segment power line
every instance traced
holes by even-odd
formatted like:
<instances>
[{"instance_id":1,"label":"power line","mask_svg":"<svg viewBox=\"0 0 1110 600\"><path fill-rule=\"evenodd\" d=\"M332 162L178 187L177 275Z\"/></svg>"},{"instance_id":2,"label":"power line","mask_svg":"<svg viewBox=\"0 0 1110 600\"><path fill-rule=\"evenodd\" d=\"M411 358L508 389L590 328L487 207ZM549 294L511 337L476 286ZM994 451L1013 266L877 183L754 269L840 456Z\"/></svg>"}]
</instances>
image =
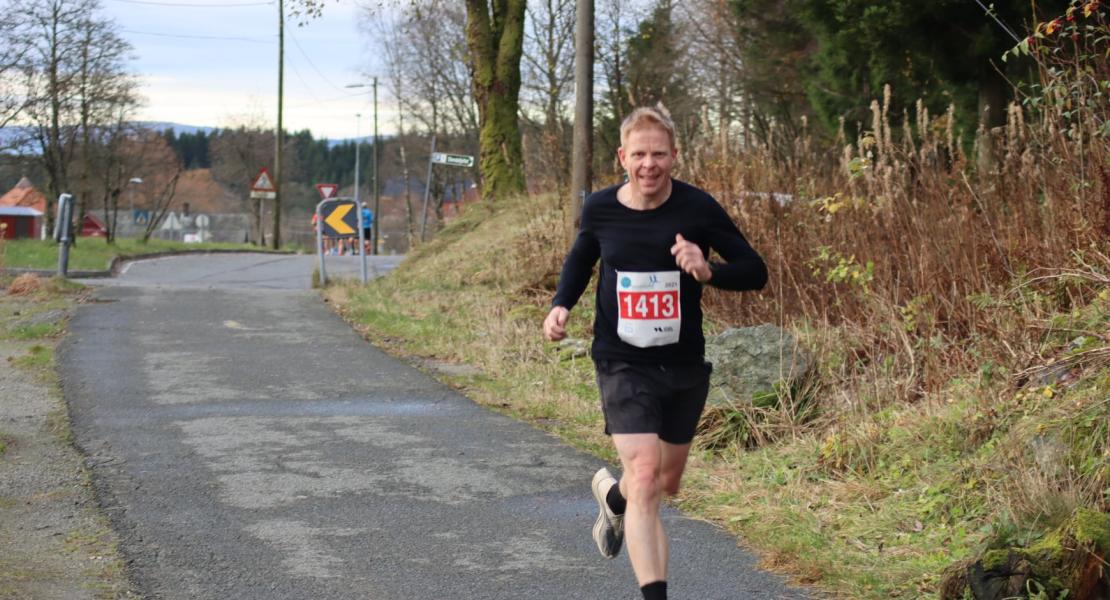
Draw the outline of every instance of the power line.
<instances>
[{"instance_id":1,"label":"power line","mask_svg":"<svg viewBox=\"0 0 1110 600\"><path fill-rule=\"evenodd\" d=\"M366 95L368 93L358 93L354 94L345 94L341 96L336 96L326 97L316 102L290 106L289 108L302 108L319 104L323 104L337 102L351 99L357 97Z\"/></svg>"},{"instance_id":2,"label":"power line","mask_svg":"<svg viewBox=\"0 0 1110 600\"><path fill-rule=\"evenodd\" d=\"M111 0L117 2L132 4L173 7L217 8L231 8L273 5L274 1L241 3L219 4L188 3L170 2L158 2L142 0Z\"/></svg>"},{"instance_id":3,"label":"power line","mask_svg":"<svg viewBox=\"0 0 1110 600\"><path fill-rule=\"evenodd\" d=\"M306 52L303 49L294 35L290 34L290 37L299 51L314 71L326 82L334 88L342 92L342 88L334 83L326 76L317 67Z\"/></svg>"},{"instance_id":4,"label":"power line","mask_svg":"<svg viewBox=\"0 0 1110 600\"><path fill-rule=\"evenodd\" d=\"M256 43L271 44L275 42L256 38L217 36L193 35L138 31L132 30L121 30L125 33L159 37L197 39L208 39L229 40L242 41Z\"/></svg>"},{"instance_id":5,"label":"power line","mask_svg":"<svg viewBox=\"0 0 1110 600\"><path fill-rule=\"evenodd\" d=\"M313 103L320 103L321 101L315 94L312 87L308 83L301 74L294 63L290 62L289 66L293 71L295 75L305 88L308 94L312 97L315 102Z\"/></svg>"}]
</instances>

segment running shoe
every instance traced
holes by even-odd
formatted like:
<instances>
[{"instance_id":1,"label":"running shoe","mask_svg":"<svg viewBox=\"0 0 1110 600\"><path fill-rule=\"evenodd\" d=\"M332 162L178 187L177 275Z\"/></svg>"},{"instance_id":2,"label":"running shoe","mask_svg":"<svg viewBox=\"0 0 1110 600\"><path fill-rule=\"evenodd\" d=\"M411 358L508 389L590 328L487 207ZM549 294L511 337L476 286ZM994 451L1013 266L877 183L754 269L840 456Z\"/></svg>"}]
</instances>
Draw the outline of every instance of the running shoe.
<instances>
[{"instance_id":1,"label":"running shoe","mask_svg":"<svg viewBox=\"0 0 1110 600\"><path fill-rule=\"evenodd\" d=\"M593 477L591 484L592 492L599 505L599 513L592 530L592 535L601 554L606 558L614 558L620 551L623 541L623 515L615 515L607 504L606 498L609 491L613 485L617 485L617 481L606 468L601 468Z\"/></svg>"}]
</instances>

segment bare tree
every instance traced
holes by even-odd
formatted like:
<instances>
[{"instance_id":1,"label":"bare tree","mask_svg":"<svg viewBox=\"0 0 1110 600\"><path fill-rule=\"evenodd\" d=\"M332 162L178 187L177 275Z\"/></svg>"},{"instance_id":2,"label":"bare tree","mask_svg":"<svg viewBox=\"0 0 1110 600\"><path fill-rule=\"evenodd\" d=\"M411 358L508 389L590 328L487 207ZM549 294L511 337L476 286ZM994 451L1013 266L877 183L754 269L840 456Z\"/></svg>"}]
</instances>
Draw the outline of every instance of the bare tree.
<instances>
[{"instance_id":1,"label":"bare tree","mask_svg":"<svg viewBox=\"0 0 1110 600\"><path fill-rule=\"evenodd\" d=\"M135 81L124 68L127 54L132 47L116 33L114 24L107 21L89 19L82 23L77 75L75 83L78 89L77 111L80 125L76 187L78 223L82 222L97 190L97 172L109 172L111 164L124 162L120 156L114 154L120 147L114 140L129 133L128 125L138 104ZM124 184L102 178L103 186L99 191L102 198L118 194ZM109 242L114 241L116 216L113 210L108 236Z\"/></svg>"},{"instance_id":2,"label":"bare tree","mask_svg":"<svg viewBox=\"0 0 1110 600\"><path fill-rule=\"evenodd\" d=\"M630 104L625 89L627 82L627 50L626 43L631 27L638 19L641 13L632 0L601 0L597 13L595 44L597 48L597 61L601 68L603 80L599 87L600 99L597 113L603 123L598 133L599 146L593 155L599 160L613 163L616 150L620 143L615 126L621 122L629 110ZM618 165L610 165L600 172L615 172Z\"/></svg>"},{"instance_id":3,"label":"bare tree","mask_svg":"<svg viewBox=\"0 0 1110 600\"><path fill-rule=\"evenodd\" d=\"M41 165L46 175L48 225L53 219L53 203L60 193L75 191L84 203L90 193L91 153L96 130L115 120L124 120L136 103L133 81L124 68L129 46L115 31L114 25L99 15L99 0L28 0L14 14L18 20L22 81L21 91L27 99L22 114L31 125L31 142L38 146ZM79 189L74 188L72 173L77 168L85 173ZM80 162L74 161L80 147L86 152Z\"/></svg>"},{"instance_id":4,"label":"bare tree","mask_svg":"<svg viewBox=\"0 0 1110 600\"><path fill-rule=\"evenodd\" d=\"M568 103L574 82L574 50L575 2L571 0L542 0L531 4L526 13L525 50L522 65L522 84L521 97L522 115L529 129L538 133L536 178L544 180L544 187L565 187L565 176L569 171Z\"/></svg>"},{"instance_id":5,"label":"bare tree","mask_svg":"<svg viewBox=\"0 0 1110 600\"><path fill-rule=\"evenodd\" d=\"M22 91L25 75L26 63L24 59L29 45L19 42L27 29L27 22L20 18L21 4L16 0L8 0L0 9L0 129L4 128L20 115L25 106L26 98ZM0 151L7 148L0 147Z\"/></svg>"},{"instance_id":6,"label":"bare tree","mask_svg":"<svg viewBox=\"0 0 1110 600\"><path fill-rule=\"evenodd\" d=\"M147 131L133 140L129 147L134 158L135 170L150 174L143 178L142 186L146 188L149 201L147 206L151 215L146 224L142 238L143 243L148 241L171 207L176 193L176 188L183 171L183 166L179 158L163 137L152 131ZM121 177L119 180L121 187L129 180ZM118 192L112 196L118 198Z\"/></svg>"},{"instance_id":7,"label":"bare tree","mask_svg":"<svg viewBox=\"0 0 1110 600\"><path fill-rule=\"evenodd\" d=\"M728 152L731 130L741 128L743 99L742 76L743 63L739 49L737 20L730 3L725 0L700 0L702 1L677 4L676 18L688 34L682 68L689 86L690 95L700 107L704 117L703 129L708 125L713 131L702 131L703 136L716 133L715 139L704 139L722 155Z\"/></svg>"},{"instance_id":8,"label":"bare tree","mask_svg":"<svg viewBox=\"0 0 1110 600\"><path fill-rule=\"evenodd\" d=\"M385 83L397 103L399 132L397 137L384 148L402 173L404 185L406 228L410 244L414 241L420 199L410 197L416 179L422 178L421 164L426 164L431 136L436 136L439 150L470 154L478 154L478 115L469 72L466 65L467 50L464 37L465 15L458 4L441 0L427 0L406 5L392 18L369 12L363 26L376 32L374 36L384 57L387 71ZM433 183L432 195L439 199L439 186ZM443 175L436 168L436 182ZM420 175L412 176L414 167Z\"/></svg>"},{"instance_id":9,"label":"bare tree","mask_svg":"<svg viewBox=\"0 0 1110 600\"><path fill-rule=\"evenodd\" d=\"M387 82L399 105L426 134L449 134L477 139L478 115L466 63L467 51L464 33L466 15L458 4L442 0L422 0L405 5L395 18L368 12L364 27L374 31L373 37L384 57L389 75Z\"/></svg>"},{"instance_id":10,"label":"bare tree","mask_svg":"<svg viewBox=\"0 0 1110 600\"><path fill-rule=\"evenodd\" d=\"M263 245L262 201L251 201L248 197L252 179L261 167L271 164L273 157L273 130L266 128L241 126L235 129L224 129L213 135L210 142L210 154L212 158L211 172L214 179L226 187L242 199L245 210L251 214L251 241L258 245Z\"/></svg>"}]
</instances>

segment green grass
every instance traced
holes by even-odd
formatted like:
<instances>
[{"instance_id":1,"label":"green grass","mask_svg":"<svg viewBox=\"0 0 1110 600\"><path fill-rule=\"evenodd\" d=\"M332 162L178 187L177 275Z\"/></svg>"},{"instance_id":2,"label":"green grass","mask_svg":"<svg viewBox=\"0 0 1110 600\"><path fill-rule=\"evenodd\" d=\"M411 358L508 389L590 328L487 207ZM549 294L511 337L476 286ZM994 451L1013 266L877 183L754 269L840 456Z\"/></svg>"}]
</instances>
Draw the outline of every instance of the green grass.
<instances>
[{"instance_id":1,"label":"green grass","mask_svg":"<svg viewBox=\"0 0 1110 600\"><path fill-rule=\"evenodd\" d=\"M63 323L40 323L36 324L18 326L10 330L7 335L10 339L21 340L31 340L58 336L64 329Z\"/></svg>"},{"instance_id":2,"label":"green grass","mask_svg":"<svg viewBox=\"0 0 1110 600\"><path fill-rule=\"evenodd\" d=\"M52 348L37 344L29 348L27 355L12 357L11 362L14 366L35 372L39 372L53 368L54 353Z\"/></svg>"},{"instance_id":3,"label":"green grass","mask_svg":"<svg viewBox=\"0 0 1110 600\"><path fill-rule=\"evenodd\" d=\"M686 487L676 504L694 517L707 519L727 529L762 556L764 565L844 598L873 599L935 597L945 568L1005 539L1037 540L1076 508L1110 500L1110 491L1091 487L1110 480L1110 366L1087 353L1080 380L1064 385L1030 385L1016 389L1010 374L1029 365L969 365L967 372L954 372L947 387L911 402L894 402L881 397L891 374L862 370L859 381L826 381L816 393L822 421L761 448L694 449L687 472ZM556 434L570 444L612 463L616 457L604 434L590 359L572 358L541 338L540 329L561 255L567 245L557 212L542 208L550 199L533 198L467 213L427 245L412 252L398 270L366 287L346 282L324 290L334 306L374 343L398 355L472 364L482 370L479 376L443 378L477 402ZM1110 292L1053 319L1061 330L1107 331L1110 326ZM1071 356L1106 343L1096 335L1067 351L1076 334L1045 335L1043 355ZM586 291L569 324L570 337L590 339L594 292ZM1059 475L1041 471L1031 447L1058 446ZM835 413L834 393L875 409ZM833 325L810 323L829 339L852 340Z\"/></svg>"},{"instance_id":4,"label":"green grass","mask_svg":"<svg viewBox=\"0 0 1110 600\"><path fill-rule=\"evenodd\" d=\"M186 244L182 242L159 240L153 239L143 244L138 239L124 238L118 239L111 246L102 238L80 238L77 245L70 249L68 270L105 270L112 259L117 256L136 256L153 253L184 250L239 250L248 249L266 251L264 249L244 244L218 243ZM0 246L0 267L44 269L56 269L58 261L58 244L51 241L29 240L8 240Z\"/></svg>"}]
</instances>

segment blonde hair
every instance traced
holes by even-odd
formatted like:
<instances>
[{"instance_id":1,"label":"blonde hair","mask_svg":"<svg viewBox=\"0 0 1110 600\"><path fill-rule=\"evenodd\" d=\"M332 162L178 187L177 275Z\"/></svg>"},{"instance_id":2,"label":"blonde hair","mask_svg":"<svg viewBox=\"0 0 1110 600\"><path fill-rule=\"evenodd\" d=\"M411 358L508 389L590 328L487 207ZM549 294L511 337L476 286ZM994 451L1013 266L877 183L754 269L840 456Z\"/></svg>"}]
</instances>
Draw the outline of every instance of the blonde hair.
<instances>
[{"instance_id":1,"label":"blonde hair","mask_svg":"<svg viewBox=\"0 0 1110 600\"><path fill-rule=\"evenodd\" d=\"M626 143L629 134L634 130L652 126L658 126L668 134L672 148L677 148L674 123L669 112L661 102L652 107L640 107L633 110L623 121L620 127L620 138L622 146Z\"/></svg>"}]
</instances>

